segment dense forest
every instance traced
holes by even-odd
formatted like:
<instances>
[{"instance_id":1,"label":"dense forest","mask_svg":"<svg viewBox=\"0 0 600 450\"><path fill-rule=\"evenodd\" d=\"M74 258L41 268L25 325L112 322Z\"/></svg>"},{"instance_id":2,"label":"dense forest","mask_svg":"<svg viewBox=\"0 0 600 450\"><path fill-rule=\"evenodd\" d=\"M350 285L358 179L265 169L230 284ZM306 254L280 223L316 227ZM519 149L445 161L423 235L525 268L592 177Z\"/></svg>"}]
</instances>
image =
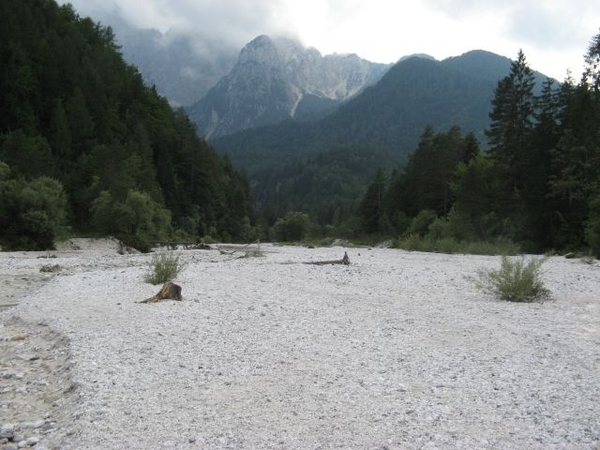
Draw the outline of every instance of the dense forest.
<instances>
[{"instance_id":1,"label":"dense forest","mask_svg":"<svg viewBox=\"0 0 600 450\"><path fill-rule=\"evenodd\" d=\"M545 82L539 95L533 94L534 77L522 51L513 62L509 74L497 83L490 116L490 125L486 132L489 148L482 152L473 134L462 137L459 128L453 128L446 133L435 133L431 126L424 129L419 144L404 170L394 172L387 179L384 170L378 172L361 201L357 212L361 231L436 241L487 241L503 239L517 243L524 251L573 250L591 249L597 256L600 249L600 34L593 38L585 57L586 69L578 83L569 77L560 86L550 79Z\"/></svg>"},{"instance_id":2,"label":"dense forest","mask_svg":"<svg viewBox=\"0 0 600 450\"><path fill-rule=\"evenodd\" d=\"M278 166L273 163L255 174L262 185L253 186L259 201L258 206L271 227L273 237L280 239L301 239L307 236L341 236L371 240L392 238L403 247L439 250L464 248L461 243L499 243L492 248L500 249L507 242L512 250L529 252L562 251L591 251L597 256L600 251L600 39L600 35L593 38L585 56L585 71L577 83L570 75L562 84L548 78L536 89L536 76L529 66L522 51L511 63L509 73L498 82L494 92L483 143L472 133L463 134L458 125L441 132L426 126L416 147L403 166L394 162L390 153L373 146L361 145L337 147ZM380 161L380 170L366 170Z\"/></svg>"},{"instance_id":3,"label":"dense forest","mask_svg":"<svg viewBox=\"0 0 600 450\"><path fill-rule=\"evenodd\" d=\"M112 234L138 248L148 248L149 243L173 238L191 240L204 236L228 240L247 239L253 217L253 207L247 177L233 169L227 158L219 156L200 138L183 111L172 111L167 101L143 83L139 70L123 61L111 29L78 16L70 5L58 6L53 0L3 0L0 4L0 91L0 244L2 248L47 249L61 233Z\"/></svg>"},{"instance_id":4,"label":"dense forest","mask_svg":"<svg viewBox=\"0 0 600 450\"><path fill-rule=\"evenodd\" d=\"M569 250L600 249L600 34L593 38L585 56L585 71L577 82L569 76L562 84L548 79L539 90L534 87L536 78L522 51L493 91L486 135L477 135L448 124L424 127L411 155L401 160L372 136L354 144L335 139L322 149L279 166L250 151L245 157L257 164L252 188L260 214L255 213L249 178L200 138L182 110L174 110L152 87L145 86L137 69L125 63L110 29L78 16L70 6L58 6L53 0L6 0L0 3L3 25L0 29L0 241L2 249L50 249L57 237L70 234L111 235L144 250L154 241L214 239L247 241L257 239L298 240L322 236L377 239L390 238L434 243L449 242L513 242L525 251ZM297 139L309 146L312 134L299 133ZM396 104L388 120L401 121ZM341 125L333 128L342 136L352 131ZM401 70L429 62L415 61ZM479 100L470 111L483 110Z\"/></svg>"}]
</instances>

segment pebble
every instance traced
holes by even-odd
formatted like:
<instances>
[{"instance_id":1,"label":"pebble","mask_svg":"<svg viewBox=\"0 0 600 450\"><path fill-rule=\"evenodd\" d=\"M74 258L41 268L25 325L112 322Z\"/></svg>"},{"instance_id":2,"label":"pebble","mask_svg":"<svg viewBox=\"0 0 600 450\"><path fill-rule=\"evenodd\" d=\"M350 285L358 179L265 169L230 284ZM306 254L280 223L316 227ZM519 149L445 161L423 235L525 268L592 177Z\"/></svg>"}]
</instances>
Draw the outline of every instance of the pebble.
<instances>
[{"instance_id":1,"label":"pebble","mask_svg":"<svg viewBox=\"0 0 600 450\"><path fill-rule=\"evenodd\" d=\"M31 438L27 438L26 441L27 445L32 446L34 446L38 444L40 440L38 437L29 437Z\"/></svg>"},{"instance_id":2,"label":"pebble","mask_svg":"<svg viewBox=\"0 0 600 450\"><path fill-rule=\"evenodd\" d=\"M22 448L35 448L35 450L46 450L40 443L40 437L33 435L36 431L41 432L46 432L55 428L56 423L50 419L45 420L38 420L31 422L22 422L18 424L10 424L8 423L0 425L0 450L16 450Z\"/></svg>"}]
</instances>

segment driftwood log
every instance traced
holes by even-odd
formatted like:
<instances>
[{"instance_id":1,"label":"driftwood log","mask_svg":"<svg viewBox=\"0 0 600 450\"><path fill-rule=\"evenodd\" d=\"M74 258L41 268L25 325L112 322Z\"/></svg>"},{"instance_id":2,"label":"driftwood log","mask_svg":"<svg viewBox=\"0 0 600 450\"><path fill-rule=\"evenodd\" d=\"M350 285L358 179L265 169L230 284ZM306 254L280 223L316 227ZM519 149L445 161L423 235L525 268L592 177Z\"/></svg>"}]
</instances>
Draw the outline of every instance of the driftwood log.
<instances>
[{"instance_id":1,"label":"driftwood log","mask_svg":"<svg viewBox=\"0 0 600 450\"><path fill-rule=\"evenodd\" d=\"M342 265L350 265L350 261L346 251L343 257L343 258L339 260L330 260L326 261L308 262L304 264L323 265L339 264Z\"/></svg>"},{"instance_id":2,"label":"driftwood log","mask_svg":"<svg viewBox=\"0 0 600 450\"><path fill-rule=\"evenodd\" d=\"M169 299L173 300L182 301L181 291L181 287L171 282L166 282L162 287L158 293L152 297L141 301L138 303L155 303L160 301Z\"/></svg>"}]
</instances>

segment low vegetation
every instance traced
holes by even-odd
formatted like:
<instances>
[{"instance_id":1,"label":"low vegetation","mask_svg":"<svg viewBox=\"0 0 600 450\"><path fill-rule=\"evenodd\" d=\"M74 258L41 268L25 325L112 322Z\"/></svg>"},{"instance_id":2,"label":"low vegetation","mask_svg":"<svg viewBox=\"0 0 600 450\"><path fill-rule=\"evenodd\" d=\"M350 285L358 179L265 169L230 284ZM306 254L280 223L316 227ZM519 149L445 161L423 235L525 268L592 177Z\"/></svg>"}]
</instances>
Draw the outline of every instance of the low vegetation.
<instances>
[{"instance_id":1,"label":"low vegetation","mask_svg":"<svg viewBox=\"0 0 600 450\"><path fill-rule=\"evenodd\" d=\"M163 252L165 253L160 253L153 256L151 261L149 270L143 279L147 282L156 285L171 281L184 269L185 265L181 258L181 255L170 252Z\"/></svg>"},{"instance_id":2,"label":"low vegetation","mask_svg":"<svg viewBox=\"0 0 600 450\"><path fill-rule=\"evenodd\" d=\"M532 258L527 262L523 256L519 259L512 259L503 255L500 269L494 270L484 270L482 269L477 272L477 277L473 280L478 288L484 292L492 295L501 300L516 302L525 302L542 301L549 298L550 293L545 287L541 278L541 266L545 262L545 258Z\"/></svg>"},{"instance_id":3,"label":"low vegetation","mask_svg":"<svg viewBox=\"0 0 600 450\"><path fill-rule=\"evenodd\" d=\"M519 246L512 242L507 240L499 239L492 241L462 241L450 237L437 239L428 236L422 237L417 234L413 234L397 239L393 243L393 247L411 251L436 252L453 254L458 253L462 254L485 255L497 255L501 254L510 255L516 255L522 252Z\"/></svg>"}]
</instances>

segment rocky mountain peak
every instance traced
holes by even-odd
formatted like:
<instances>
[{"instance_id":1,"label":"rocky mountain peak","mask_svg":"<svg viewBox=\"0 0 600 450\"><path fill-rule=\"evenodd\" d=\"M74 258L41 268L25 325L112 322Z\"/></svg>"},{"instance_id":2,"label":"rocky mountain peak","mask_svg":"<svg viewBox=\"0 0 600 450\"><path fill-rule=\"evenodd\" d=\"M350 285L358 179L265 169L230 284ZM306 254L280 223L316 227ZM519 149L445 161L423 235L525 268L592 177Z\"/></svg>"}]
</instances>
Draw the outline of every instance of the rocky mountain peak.
<instances>
[{"instance_id":1,"label":"rocky mountain peak","mask_svg":"<svg viewBox=\"0 0 600 450\"><path fill-rule=\"evenodd\" d=\"M324 57L316 48L307 48L295 40L283 37L272 38L262 34L250 42L241 50L237 62L229 74L221 79L217 85L209 91L205 97L188 109L189 115L197 125L199 132L209 138L218 137L245 129L277 122L292 118L307 117L313 114L321 114L360 92L366 87L377 82L388 69L388 65L371 63L354 55L328 55Z\"/></svg>"}]
</instances>

